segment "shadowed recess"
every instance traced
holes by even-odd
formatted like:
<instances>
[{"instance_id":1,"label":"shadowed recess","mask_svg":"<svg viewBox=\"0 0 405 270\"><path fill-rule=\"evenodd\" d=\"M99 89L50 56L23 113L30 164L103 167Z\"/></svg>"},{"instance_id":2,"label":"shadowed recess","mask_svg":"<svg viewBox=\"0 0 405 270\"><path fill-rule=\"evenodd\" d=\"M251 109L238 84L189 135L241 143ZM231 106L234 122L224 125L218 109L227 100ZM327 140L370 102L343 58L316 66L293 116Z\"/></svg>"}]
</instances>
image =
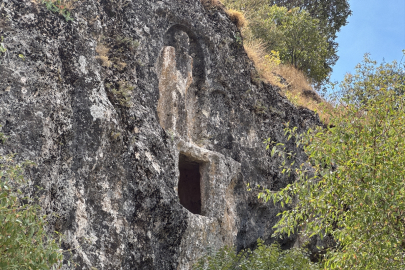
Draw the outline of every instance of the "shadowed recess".
<instances>
[{"instance_id":1,"label":"shadowed recess","mask_svg":"<svg viewBox=\"0 0 405 270\"><path fill-rule=\"evenodd\" d=\"M200 164L194 161L190 160L186 155L180 154L179 159L179 165L180 177L178 187L178 194L180 199L180 203L193 214L201 214L201 196L200 181L201 177L200 172Z\"/></svg>"},{"instance_id":2,"label":"shadowed recess","mask_svg":"<svg viewBox=\"0 0 405 270\"><path fill-rule=\"evenodd\" d=\"M183 32L187 34L189 40L187 42L189 42L187 52L188 54L193 57L193 81L196 86L199 87L202 85L205 80L205 67L204 54L200 42L199 38L189 29L185 26L176 24L169 28L164 38L164 46L171 46L176 48L176 53L182 52L180 47L179 49L179 42L177 34Z\"/></svg>"}]
</instances>

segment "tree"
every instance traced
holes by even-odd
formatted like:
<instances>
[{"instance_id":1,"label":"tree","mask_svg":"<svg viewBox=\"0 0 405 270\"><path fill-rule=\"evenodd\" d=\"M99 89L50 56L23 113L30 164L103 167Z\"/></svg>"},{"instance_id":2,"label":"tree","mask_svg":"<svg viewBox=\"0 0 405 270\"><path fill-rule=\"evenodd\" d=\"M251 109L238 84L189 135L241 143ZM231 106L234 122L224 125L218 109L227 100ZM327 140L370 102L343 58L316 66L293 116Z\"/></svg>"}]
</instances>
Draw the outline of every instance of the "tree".
<instances>
[{"instance_id":1,"label":"tree","mask_svg":"<svg viewBox=\"0 0 405 270\"><path fill-rule=\"evenodd\" d=\"M21 188L24 182L23 174L24 164L16 164L11 156L6 157L0 157L0 269L33 269L50 269L63 259L62 253L60 252L58 243L52 237L48 236L45 229L46 223L46 217L40 215L39 208L31 198L22 196ZM0 141L4 141L4 136L0 132Z\"/></svg>"},{"instance_id":2,"label":"tree","mask_svg":"<svg viewBox=\"0 0 405 270\"><path fill-rule=\"evenodd\" d=\"M287 168L287 172L296 174L298 180L277 192L267 190L259 194L259 197L284 205L289 204L291 208L285 210L276 226L275 235L291 234L298 231L306 237L332 235L338 244L326 253L324 263L328 269L405 269L405 154L405 95L395 89L404 89L403 81L391 84L390 74L402 73L404 66L394 64L378 66L366 56L363 64L359 65L355 76L347 75L342 85L353 86L353 91L346 92L341 102L336 104L331 114L331 121L328 128L315 128L302 135L296 133L294 128L286 128L290 138L296 138L297 145L302 146L308 156L308 161L295 169ZM273 146L272 155L288 156L280 146ZM363 76L372 73L374 76Z\"/></svg>"},{"instance_id":3,"label":"tree","mask_svg":"<svg viewBox=\"0 0 405 270\"><path fill-rule=\"evenodd\" d=\"M311 270L320 269L318 265L311 262L306 254L301 250L293 248L293 249L282 251L277 243L275 243L269 246L264 245L263 241L259 239L258 242L258 247L253 251L248 250L242 251L238 254L236 253L234 249L227 247L222 248L215 254L206 256L200 259L193 268L195 270L266 270L270 269L275 270Z\"/></svg>"},{"instance_id":4,"label":"tree","mask_svg":"<svg viewBox=\"0 0 405 270\"><path fill-rule=\"evenodd\" d=\"M347 25L347 18L353 13L350 9L350 5L348 0L321 0L323 1L315 0L270 0L267 2L271 5L276 5L285 7L291 9L297 7L304 10L308 11L311 16L318 19L328 34L328 41L332 41L336 38L336 34L340 31L341 27Z\"/></svg>"},{"instance_id":5,"label":"tree","mask_svg":"<svg viewBox=\"0 0 405 270\"><path fill-rule=\"evenodd\" d=\"M401 95L405 93L405 69L401 68L401 63L394 61L391 63L383 63L377 66L377 62L372 60L369 54L365 54L363 63L356 65L356 75L347 74L344 81L340 85L342 97L349 100L351 104L355 104L358 106L365 104L370 99L374 98L374 95L377 95L381 92L374 89L386 89L393 90L397 95Z\"/></svg>"},{"instance_id":6,"label":"tree","mask_svg":"<svg viewBox=\"0 0 405 270\"><path fill-rule=\"evenodd\" d=\"M257 16L251 20L251 29L253 36L264 41L268 49L278 51L283 62L289 64L302 71L309 77L318 82L325 80L331 70L329 67L334 64L334 58L335 50L330 50L327 37L322 31L318 19L313 19L307 11L296 8L289 10L285 7L271 6L265 6L257 12Z\"/></svg>"}]
</instances>

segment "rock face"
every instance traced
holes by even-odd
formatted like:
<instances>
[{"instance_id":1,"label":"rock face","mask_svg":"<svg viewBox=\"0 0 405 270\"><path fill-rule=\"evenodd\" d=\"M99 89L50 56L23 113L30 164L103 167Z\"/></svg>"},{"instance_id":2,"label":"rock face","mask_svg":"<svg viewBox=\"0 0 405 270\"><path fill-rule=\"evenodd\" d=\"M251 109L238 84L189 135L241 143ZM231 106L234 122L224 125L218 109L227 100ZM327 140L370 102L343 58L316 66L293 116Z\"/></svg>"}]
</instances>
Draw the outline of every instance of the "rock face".
<instances>
[{"instance_id":1,"label":"rock face","mask_svg":"<svg viewBox=\"0 0 405 270\"><path fill-rule=\"evenodd\" d=\"M279 167L281 160L272 157L266 152L263 140L270 137L275 142L285 142L283 124L287 122L303 130L320 121L310 110L295 107L278 94L278 89L262 82L244 51L240 34L221 8L203 6L199 0L81 0L74 2L73 21L66 21L62 14L49 12L41 1L21 0L0 0L0 32L6 52L0 55L0 123L2 130L9 138L0 148L0 154L16 153L19 160L30 159L38 165L26 171L26 177L31 181L27 191L38 198L44 212L49 215L50 230L64 233L63 248L73 250L65 256L74 262L76 266L63 265L65 269L190 269L193 262L208 250L214 250L224 245L232 245L239 249L254 246L258 236L269 242L279 209L275 206L262 204L253 192L246 192L246 183L260 184L276 190L293 180L282 176ZM297 154L297 164L304 157L301 151L289 145ZM294 239L282 243L287 247L292 245Z\"/></svg>"}]
</instances>

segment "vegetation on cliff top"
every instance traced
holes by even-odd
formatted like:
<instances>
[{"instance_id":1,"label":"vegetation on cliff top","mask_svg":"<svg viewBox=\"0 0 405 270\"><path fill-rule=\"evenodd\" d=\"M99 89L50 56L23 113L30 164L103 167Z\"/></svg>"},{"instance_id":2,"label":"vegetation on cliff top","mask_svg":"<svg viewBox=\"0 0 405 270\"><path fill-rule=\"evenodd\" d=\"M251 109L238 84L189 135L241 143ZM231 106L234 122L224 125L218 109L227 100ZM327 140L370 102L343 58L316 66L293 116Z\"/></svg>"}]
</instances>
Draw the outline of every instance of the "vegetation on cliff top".
<instances>
[{"instance_id":1,"label":"vegetation on cliff top","mask_svg":"<svg viewBox=\"0 0 405 270\"><path fill-rule=\"evenodd\" d=\"M284 64L290 64L302 71L312 80L312 84L321 84L327 81L328 76L338 58L337 51L336 34L342 26L346 25L348 16L351 15L350 7L347 0L341 1L286 0L250 0L246 1L240 0L224 0L225 6L230 9L234 9L243 12L250 23L248 27L244 31L245 37L261 40L265 44L267 51L275 50L280 52L280 57Z\"/></svg>"},{"instance_id":2,"label":"vegetation on cliff top","mask_svg":"<svg viewBox=\"0 0 405 270\"><path fill-rule=\"evenodd\" d=\"M289 10L285 7L270 6L268 1L260 0L241 1L237 0L225 0L225 6L229 8L227 12L231 19L241 30L244 41L244 47L250 59L254 62L261 79L276 86L280 87L282 93L295 105L306 107L317 112L323 121L328 122L328 116L324 112L330 105L313 90L314 85L318 88L326 81L336 57L334 46L331 46L332 34L327 34L326 23L312 17L306 9L297 7ZM327 66L325 61L330 61ZM329 18L332 22L335 18Z\"/></svg>"}]
</instances>

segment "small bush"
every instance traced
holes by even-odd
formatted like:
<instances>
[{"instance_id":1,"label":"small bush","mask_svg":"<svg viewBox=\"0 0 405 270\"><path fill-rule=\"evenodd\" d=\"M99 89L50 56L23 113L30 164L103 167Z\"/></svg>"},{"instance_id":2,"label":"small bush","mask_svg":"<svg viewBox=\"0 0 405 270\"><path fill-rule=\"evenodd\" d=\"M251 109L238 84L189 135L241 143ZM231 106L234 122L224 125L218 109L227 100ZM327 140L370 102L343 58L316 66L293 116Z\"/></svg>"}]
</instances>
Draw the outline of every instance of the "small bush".
<instances>
[{"instance_id":1,"label":"small bush","mask_svg":"<svg viewBox=\"0 0 405 270\"><path fill-rule=\"evenodd\" d=\"M115 40L117 44L119 44L121 46L125 46L131 51L136 51L139 46L139 41L136 40L129 37L118 36Z\"/></svg>"},{"instance_id":2,"label":"small bush","mask_svg":"<svg viewBox=\"0 0 405 270\"><path fill-rule=\"evenodd\" d=\"M21 190L25 182L23 175L24 164L18 164L14 162L12 156L4 157L0 156L0 269L48 269L56 267L61 261L63 257L62 253L58 244L53 238L48 236L45 229L46 223L46 217L40 215L40 210L39 206L35 204L32 198L23 196ZM5 138L0 132L0 141Z\"/></svg>"},{"instance_id":3,"label":"small bush","mask_svg":"<svg viewBox=\"0 0 405 270\"><path fill-rule=\"evenodd\" d=\"M108 83L107 85L106 83L106 88L113 94L115 98L121 106L126 107L132 107L133 105L132 101L131 100L131 94L135 87L124 81L120 81L118 84L118 89L112 87L112 84Z\"/></svg>"},{"instance_id":4,"label":"small bush","mask_svg":"<svg viewBox=\"0 0 405 270\"><path fill-rule=\"evenodd\" d=\"M219 9L224 10L225 8L225 7L222 3L221 1L217 0L201 0L201 2L205 8L210 9L216 8Z\"/></svg>"},{"instance_id":5,"label":"small bush","mask_svg":"<svg viewBox=\"0 0 405 270\"><path fill-rule=\"evenodd\" d=\"M243 27L247 26L247 22L248 23L243 13L239 11L232 9L230 9L226 11L230 19L238 28L238 29L242 29Z\"/></svg>"},{"instance_id":6,"label":"small bush","mask_svg":"<svg viewBox=\"0 0 405 270\"><path fill-rule=\"evenodd\" d=\"M103 45L98 45L96 48L96 52L100 55L95 58L101 60L102 67L103 66L108 68L112 66L112 62L109 60L108 55L107 55L110 49L107 47Z\"/></svg>"},{"instance_id":7,"label":"small bush","mask_svg":"<svg viewBox=\"0 0 405 270\"><path fill-rule=\"evenodd\" d=\"M203 257L194 266L193 270L266 270L270 269L279 270L283 269L288 270L292 269L307 270L320 269L317 264L312 263L304 252L298 249L292 249L283 251L277 243L268 246L264 245L263 241L259 239L258 242L258 247L253 251L247 250L241 251L238 255L234 249L227 247L221 248L217 253Z\"/></svg>"}]
</instances>

